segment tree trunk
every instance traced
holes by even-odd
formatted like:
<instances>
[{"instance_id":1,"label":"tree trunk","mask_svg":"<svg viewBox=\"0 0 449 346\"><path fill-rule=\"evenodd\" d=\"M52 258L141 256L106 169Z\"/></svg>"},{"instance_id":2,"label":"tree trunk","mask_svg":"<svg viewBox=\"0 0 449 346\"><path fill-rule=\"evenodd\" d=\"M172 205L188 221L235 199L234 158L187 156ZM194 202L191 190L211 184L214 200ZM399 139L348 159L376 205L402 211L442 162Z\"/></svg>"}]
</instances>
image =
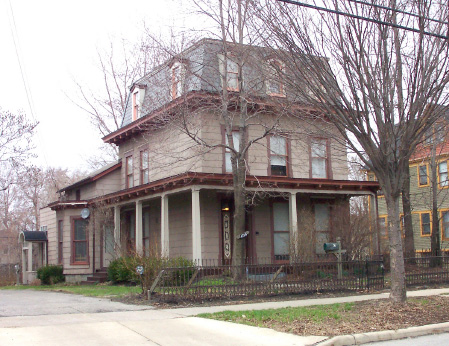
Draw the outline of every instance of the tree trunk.
<instances>
[{"instance_id":1,"label":"tree trunk","mask_svg":"<svg viewBox=\"0 0 449 346\"><path fill-rule=\"evenodd\" d=\"M245 274L244 265L245 261L246 239L240 239L239 236L245 232L245 177L244 164L243 160L239 160L239 164L237 169L238 173L234 177L233 181L234 189L234 207L233 230L234 237L232 259L232 263L234 267L233 272L234 280L238 281L243 279Z\"/></svg>"},{"instance_id":2,"label":"tree trunk","mask_svg":"<svg viewBox=\"0 0 449 346\"><path fill-rule=\"evenodd\" d=\"M410 195L410 173L408 169L406 171L405 169L406 175L404 178L404 182L402 192L402 199L404 219L404 237L405 235L404 243L405 257L412 260L416 256L415 251L414 238L412 218L411 210Z\"/></svg>"},{"instance_id":3,"label":"tree trunk","mask_svg":"<svg viewBox=\"0 0 449 346\"><path fill-rule=\"evenodd\" d=\"M396 196L385 194L385 198L388 211L388 218L389 232L388 232L390 248L391 286L390 299L396 303L401 303L405 302L406 298L405 271L400 225L399 212L400 214L399 201L399 195Z\"/></svg>"}]
</instances>

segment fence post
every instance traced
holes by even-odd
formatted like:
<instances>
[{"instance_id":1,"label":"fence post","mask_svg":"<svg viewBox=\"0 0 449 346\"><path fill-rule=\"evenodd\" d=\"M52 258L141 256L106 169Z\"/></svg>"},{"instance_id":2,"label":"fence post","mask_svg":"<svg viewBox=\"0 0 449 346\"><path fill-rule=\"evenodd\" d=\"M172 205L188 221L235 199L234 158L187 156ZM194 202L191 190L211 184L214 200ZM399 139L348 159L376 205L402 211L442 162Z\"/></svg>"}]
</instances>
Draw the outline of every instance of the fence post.
<instances>
[{"instance_id":1,"label":"fence post","mask_svg":"<svg viewBox=\"0 0 449 346\"><path fill-rule=\"evenodd\" d=\"M148 300L150 300L151 299L151 295L156 287L163 274L165 271L166 270L161 270L155 280L152 285L148 291Z\"/></svg>"},{"instance_id":2,"label":"fence post","mask_svg":"<svg viewBox=\"0 0 449 346\"><path fill-rule=\"evenodd\" d=\"M365 261L365 272L367 279L367 288L369 291L370 287L370 280L369 273L370 275L369 270L369 261L367 258Z\"/></svg>"}]
</instances>

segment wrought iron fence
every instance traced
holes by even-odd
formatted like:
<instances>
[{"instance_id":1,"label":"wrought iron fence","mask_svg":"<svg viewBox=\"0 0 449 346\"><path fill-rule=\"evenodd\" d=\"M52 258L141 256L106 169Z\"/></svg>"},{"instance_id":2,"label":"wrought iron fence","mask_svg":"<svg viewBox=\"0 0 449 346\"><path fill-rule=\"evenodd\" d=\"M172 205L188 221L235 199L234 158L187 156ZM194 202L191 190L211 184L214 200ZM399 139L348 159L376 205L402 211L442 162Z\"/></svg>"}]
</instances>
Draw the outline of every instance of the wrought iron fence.
<instances>
[{"instance_id":1,"label":"wrought iron fence","mask_svg":"<svg viewBox=\"0 0 449 346\"><path fill-rule=\"evenodd\" d=\"M317 262L273 263L267 260L256 259L257 261L248 261L241 265L234 265L212 261L202 261L198 266L163 268L149 290L149 294L154 296L163 301L180 300L195 300L291 294L343 291L354 291L376 289L382 289L384 285L383 265L381 260L347 261L339 262L327 259Z\"/></svg>"},{"instance_id":2,"label":"wrought iron fence","mask_svg":"<svg viewBox=\"0 0 449 346\"><path fill-rule=\"evenodd\" d=\"M447 255L437 256L433 256L429 255L405 259L406 282L409 287L416 285L420 285L442 283L449 283L449 258Z\"/></svg>"}]
</instances>

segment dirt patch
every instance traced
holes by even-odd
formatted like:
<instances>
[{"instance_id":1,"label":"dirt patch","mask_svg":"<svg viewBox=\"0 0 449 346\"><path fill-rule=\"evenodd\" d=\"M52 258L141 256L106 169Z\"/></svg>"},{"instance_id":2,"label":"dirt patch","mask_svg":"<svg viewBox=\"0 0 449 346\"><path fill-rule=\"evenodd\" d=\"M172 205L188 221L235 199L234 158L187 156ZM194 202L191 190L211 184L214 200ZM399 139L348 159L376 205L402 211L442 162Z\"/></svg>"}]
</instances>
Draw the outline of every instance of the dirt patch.
<instances>
[{"instance_id":1,"label":"dirt patch","mask_svg":"<svg viewBox=\"0 0 449 346\"><path fill-rule=\"evenodd\" d=\"M404 304L394 304L387 300L378 300L359 302L355 303L350 309L339 312L338 317L328 317L321 321L306 318L298 320L280 322L272 319L264 321L253 321L243 318L235 322L254 324L263 327L271 328L282 332L286 332L303 335L334 336L388 330L393 330L436 323L449 322L449 296L433 296L424 298L411 298Z\"/></svg>"}]
</instances>

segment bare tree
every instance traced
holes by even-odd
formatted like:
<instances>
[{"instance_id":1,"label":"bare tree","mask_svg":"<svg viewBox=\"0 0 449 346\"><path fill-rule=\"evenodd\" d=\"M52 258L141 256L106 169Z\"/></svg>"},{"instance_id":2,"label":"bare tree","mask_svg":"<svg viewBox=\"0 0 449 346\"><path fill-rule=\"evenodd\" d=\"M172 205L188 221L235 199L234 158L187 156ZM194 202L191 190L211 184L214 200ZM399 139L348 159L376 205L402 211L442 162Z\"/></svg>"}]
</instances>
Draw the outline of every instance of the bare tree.
<instances>
[{"instance_id":1,"label":"bare tree","mask_svg":"<svg viewBox=\"0 0 449 346\"><path fill-rule=\"evenodd\" d=\"M430 32L442 36L446 35L447 4L440 1L424 0L410 2L392 0L385 3L390 9L342 0L333 0L321 3L329 9L348 13L353 16L341 16L326 12L310 12L303 8L268 1L256 9L256 13L265 26L258 31L264 36L267 43L281 51L296 73L295 79L285 74L286 80L312 104L326 113L327 119L335 125L350 147L376 175L385 196L388 210L389 237L392 287L390 297L395 302L406 301L405 274L401 235L399 201L410 156L426 130L432 125L446 107L447 96L446 89L449 78L448 41L426 34ZM417 13L419 18L398 14L398 10ZM399 29L402 27L415 26L415 32ZM431 16L441 21L430 21ZM301 85L294 81L307 81ZM331 60L316 58L326 56ZM433 107L439 103L444 107Z\"/></svg>"}]
</instances>

